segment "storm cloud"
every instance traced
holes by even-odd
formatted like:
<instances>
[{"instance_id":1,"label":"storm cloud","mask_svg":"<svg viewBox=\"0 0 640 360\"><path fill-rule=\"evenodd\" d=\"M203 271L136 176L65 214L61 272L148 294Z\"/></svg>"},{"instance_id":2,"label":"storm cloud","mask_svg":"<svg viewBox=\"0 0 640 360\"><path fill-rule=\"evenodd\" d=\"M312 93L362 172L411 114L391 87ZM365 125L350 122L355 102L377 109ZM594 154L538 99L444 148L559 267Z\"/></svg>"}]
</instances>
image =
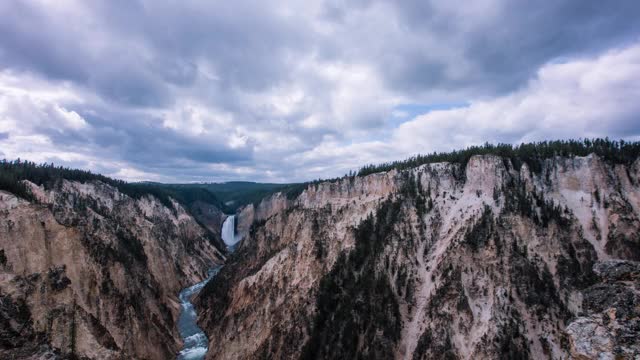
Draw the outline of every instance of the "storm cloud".
<instances>
[{"instance_id":1,"label":"storm cloud","mask_svg":"<svg viewBox=\"0 0 640 360\"><path fill-rule=\"evenodd\" d=\"M238 179L261 181L296 181L340 175L365 164L398 159L420 152L447 150L490 141L518 142L545 139L603 136L630 139L640 138L637 98L640 93L640 2L623 0L611 2L575 0L541 2L485 0L460 5L447 1L232 1L88 1L8 0L0 3L0 149L4 156L85 168L128 180L182 181L220 181Z\"/></svg>"}]
</instances>

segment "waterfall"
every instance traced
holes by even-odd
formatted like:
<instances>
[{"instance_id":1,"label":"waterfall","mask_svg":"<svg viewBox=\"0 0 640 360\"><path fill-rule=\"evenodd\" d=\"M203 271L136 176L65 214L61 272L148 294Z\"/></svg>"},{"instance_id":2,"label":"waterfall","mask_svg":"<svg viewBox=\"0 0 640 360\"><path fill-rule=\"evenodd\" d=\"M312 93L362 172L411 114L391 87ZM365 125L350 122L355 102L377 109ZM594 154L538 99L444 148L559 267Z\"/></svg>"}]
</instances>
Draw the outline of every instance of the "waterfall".
<instances>
[{"instance_id":1,"label":"waterfall","mask_svg":"<svg viewBox=\"0 0 640 360\"><path fill-rule=\"evenodd\" d=\"M221 236L225 244L229 247L233 246L240 240L236 237L235 230L235 215L229 215L225 220L223 224L221 232Z\"/></svg>"}]
</instances>

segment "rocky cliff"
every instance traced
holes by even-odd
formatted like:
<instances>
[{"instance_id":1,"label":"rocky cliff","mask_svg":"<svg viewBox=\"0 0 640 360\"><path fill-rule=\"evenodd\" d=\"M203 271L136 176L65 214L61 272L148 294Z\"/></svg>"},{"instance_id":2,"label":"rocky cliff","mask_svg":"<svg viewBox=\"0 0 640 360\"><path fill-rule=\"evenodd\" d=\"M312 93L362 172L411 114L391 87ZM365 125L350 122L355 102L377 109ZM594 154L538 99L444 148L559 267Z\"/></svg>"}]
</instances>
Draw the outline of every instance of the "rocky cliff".
<instances>
[{"instance_id":1,"label":"rocky cliff","mask_svg":"<svg viewBox=\"0 0 640 360\"><path fill-rule=\"evenodd\" d=\"M221 238L221 231L222 225L227 216L226 214L213 204L202 201L196 201L191 204L188 207L189 212L198 223L208 231L211 233L214 244L218 249L227 248Z\"/></svg>"},{"instance_id":2,"label":"rocky cliff","mask_svg":"<svg viewBox=\"0 0 640 360\"><path fill-rule=\"evenodd\" d=\"M0 358L171 359L182 345L175 324L179 311L177 296L179 289L205 278L207 269L223 261L224 255L215 247L216 240L176 201L169 208L152 196L145 196L135 199L121 193L116 188L97 181L84 183L62 180L50 190L28 183L37 201L29 202L4 191L0 191Z\"/></svg>"},{"instance_id":3,"label":"rocky cliff","mask_svg":"<svg viewBox=\"0 0 640 360\"><path fill-rule=\"evenodd\" d=\"M386 172L312 185L293 201L275 197L239 214L246 236L238 250L215 279L207 285L196 301L202 312L200 321L210 339L209 359L372 358L421 359L536 358L588 358L602 349L611 358L631 358L638 355L638 277L630 276L612 279L605 264L622 258L632 268L640 258L640 160L628 165L609 163L597 156L546 159L533 169L526 164L515 166L508 158L486 155L472 157L466 164L434 163L407 170ZM602 295L620 288L614 300ZM592 337L595 328L601 336Z\"/></svg>"},{"instance_id":4,"label":"rocky cliff","mask_svg":"<svg viewBox=\"0 0 640 360\"><path fill-rule=\"evenodd\" d=\"M240 239L247 237L254 222L263 220L268 218L275 214L284 210L294 203L292 199L288 199L283 193L279 192L271 196L265 198L256 204L251 204L241 207L238 212L236 229L237 235Z\"/></svg>"}]
</instances>

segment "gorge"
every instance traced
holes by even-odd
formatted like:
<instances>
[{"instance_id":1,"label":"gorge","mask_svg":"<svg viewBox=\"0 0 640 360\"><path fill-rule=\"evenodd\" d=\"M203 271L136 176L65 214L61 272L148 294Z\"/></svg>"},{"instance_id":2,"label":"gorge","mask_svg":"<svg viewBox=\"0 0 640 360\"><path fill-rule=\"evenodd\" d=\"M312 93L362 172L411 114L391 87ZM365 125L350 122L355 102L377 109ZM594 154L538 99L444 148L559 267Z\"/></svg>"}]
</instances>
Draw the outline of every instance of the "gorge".
<instances>
[{"instance_id":1,"label":"gorge","mask_svg":"<svg viewBox=\"0 0 640 360\"><path fill-rule=\"evenodd\" d=\"M640 0L459 1L441 0L231 0L0 0L0 360L640 360Z\"/></svg>"},{"instance_id":2,"label":"gorge","mask_svg":"<svg viewBox=\"0 0 640 360\"><path fill-rule=\"evenodd\" d=\"M234 214L225 215L214 195L190 188L165 185L127 185L91 175L36 168L28 171L50 173L45 178L32 175L0 190L0 357L12 359L203 359L433 359L544 359L625 359L639 356L640 278L640 151L621 156L623 150L527 157L489 148L462 153L461 158L428 157L363 169L360 174L277 189L260 200L240 204ZM3 164L5 171L15 173L16 165Z\"/></svg>"}]
</instances>

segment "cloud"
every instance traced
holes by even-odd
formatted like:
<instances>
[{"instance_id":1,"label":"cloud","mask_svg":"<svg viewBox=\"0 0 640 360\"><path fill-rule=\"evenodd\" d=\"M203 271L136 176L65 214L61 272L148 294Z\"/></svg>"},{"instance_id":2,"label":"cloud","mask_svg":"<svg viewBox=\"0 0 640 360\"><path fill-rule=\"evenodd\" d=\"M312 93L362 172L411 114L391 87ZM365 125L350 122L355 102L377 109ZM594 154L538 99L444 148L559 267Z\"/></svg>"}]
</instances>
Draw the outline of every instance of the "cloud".
<instances>
[{"instance_id":1,"label":"cloud","mask_svg":"<svg viewBox=\"0 0 640 360\"><path fill-rule=\"evenodd\" d=\"M96 163L103 159L152 174L175 171L186 165L196 167L203 164L233 163L251 160L252 149L240 141L228 141L227 131L218 131L224 124L225 130L232 131L232 124L211 122L212 115L207 112L205 119L193 120L196 116L188 109L178 114L167 114L158 111L121 109L112 109L99 101L92 102L82 96L82 88L49 86L29 76L22 77L23 81L16 81L21 75L0 73L0 132L11 133L11 137L0 138L6 156L27 158L42 162L53 162L86 166L89 162ZM200 122L201 131L191 132L194 122ZM171 126L171 120L180 127ZM210 126L217 126L212 132ZM115 166L116 174L120 173Z\"/></svg>"},{"instance_id":2,"label":"cloud","mask_svg":"<svg viewBox=\"0 0 640 360\"><path fill-rule=\"evenodd\" d=\"M557 2L534 3L522 1L485 0L461 5L444 1L361 1L356 4L332 2L327 5L327 12L342 14L329 17L332 55L342 58L369 59L383 75L387 85L394 90L413 96L439 96L441 101L460 101L454 96L492 96L517 89L528 81L542 65L553 59L561 57L591 55L609 48L637 40L640 26L634 19L640 14L640 4L634 1L620 1L614 6L607 6L601 2L576 0Z\"/></svg>"},{"instance_id":3,"label":"cloud","mask_svg":"<svg viewBox=\"0 0 640 360\"><path fill-rule=\"evenodd\" d=\"M440 150L482 143L486 141L514 143L559 138L609 136L616 138L637 138L640 134L640 122L636 120L640 112L640 103L634 100L640 96L640 44L623 49L611 51L594 59L580 60L546 65L539 70L537 76L524 88L512 94L485 101L473 102L467 107L428 113L403 124L394 132L394 140L406 150Z\"/></svg>"},{"instance_id":4,"label":"cloud","mask_svg":"<svg viewBox=\"0 0 640 360\"><path fill-rule=\"evenodd\" d=\"M349 144L337 142L330 139L309 151L292 155L286 162L297 165L311 178L321 177L328 173L336 175L343 174L364 164L385 162L404 158L420 153L429 153L435 151L448 151L486 142L515 144L524 142L582 137L611 137L617 139L640 140L640 104L636 100L640 95L640 43L632 46L608 51L594 58L583 58L561 63L550 63L539 69L535 77L523 88L510 94L486 100L474 101L466 105L441 109L436 107L425 114L417 116L399 125L382 141L365 141Z\"/></svg>"},{"instance_id":5,"label":"cloud","mask_svg":"<svg viewBox=\"0 0 640 360\"><path fill-rule=\"evenodd\" d=\"M637 1L621 0L614 5L592 0L534 3L522 1L484 0L462 5L444 1L330 0L258 2L245 0L231 2L169 1L87 1L8 0L0 3L0 88L0 134L0 142L5 156L59 162L103 172L117 177L168 181L247 180L290 181L338 175L367 163L391 160L419 152L447 149L488 141L514 142L547 138L605 135L613 137L636 137L637 50L640 39L640 5Z\"/></svg>"}]
</instances>

